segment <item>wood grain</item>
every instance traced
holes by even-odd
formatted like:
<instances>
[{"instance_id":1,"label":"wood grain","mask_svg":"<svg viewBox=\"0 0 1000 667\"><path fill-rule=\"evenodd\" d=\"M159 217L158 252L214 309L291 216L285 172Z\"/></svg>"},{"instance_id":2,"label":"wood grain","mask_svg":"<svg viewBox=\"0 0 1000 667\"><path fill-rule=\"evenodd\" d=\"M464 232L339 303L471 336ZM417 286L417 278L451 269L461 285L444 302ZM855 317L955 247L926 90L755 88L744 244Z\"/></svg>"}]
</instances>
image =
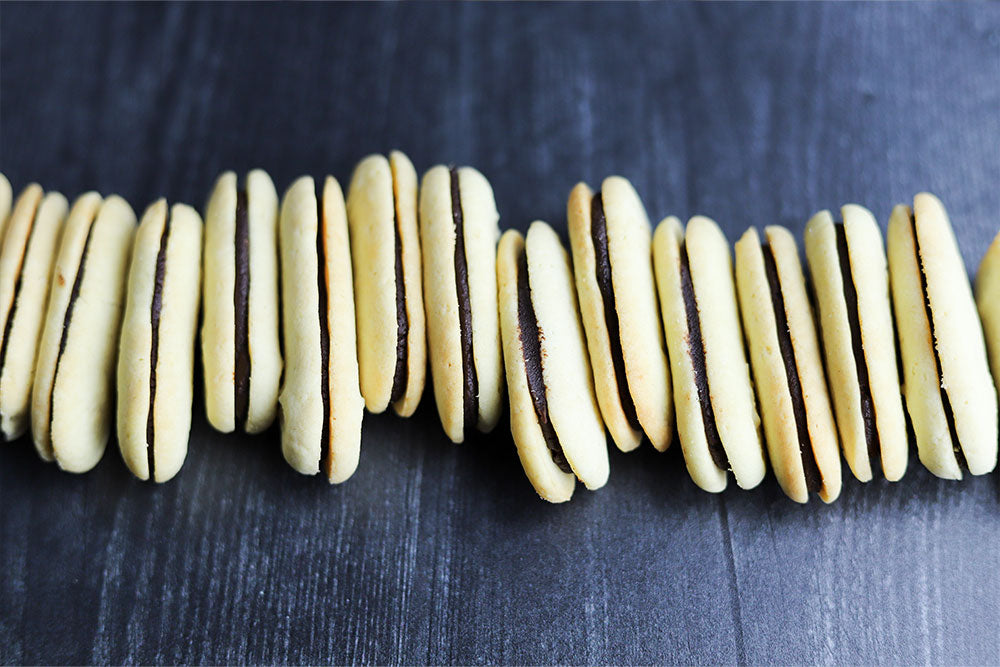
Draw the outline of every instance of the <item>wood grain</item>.
<instances>
[{"instance_id":1,"label":"wood grain","mask_svg":"<svg viewBox=\"0 0 1000 667\"><path fill-rule=\"evenodd\" d=\"M40 462L26 439L0 446L0 660L5 663L834 663L999 663L1000 654L1000 500L995 475L956 483L936 480L912 461L901 483L847 481L840 501L799 507L786 500L770 476L757 491L705 495L687 479L678 449L612 454L608 487L556 508L536 499L521 471L504 420L494 434L453 447L441 432L429 391L413 420L366 416L360 468L339 488L294 474L282 461L276 430L255 438L221 436L207 427L198 386L189 460L176 479L159 488L132 479L113 445L94 472L72 477ZM71 197L89 188L122 194L139 210L160 195L202 208L218 172L264 167L282 191L298 174L334 174L345 184L356 161L369 152L404 149L421 173L437 161L474 165L492 180L504 227L524 228L538 217L565 233L565 199L574 182L619 173L633 180L652 218L709 214L733 240L748 225L787 224L798 236L814 210L853 201L869 206L884 225L892 205L928 188L947 204L971 271L1000 223L1000 5L937 5L289 5L1 5L0 10L0 166L17 190L34 179Z\"/></svg>"}]
</instances>

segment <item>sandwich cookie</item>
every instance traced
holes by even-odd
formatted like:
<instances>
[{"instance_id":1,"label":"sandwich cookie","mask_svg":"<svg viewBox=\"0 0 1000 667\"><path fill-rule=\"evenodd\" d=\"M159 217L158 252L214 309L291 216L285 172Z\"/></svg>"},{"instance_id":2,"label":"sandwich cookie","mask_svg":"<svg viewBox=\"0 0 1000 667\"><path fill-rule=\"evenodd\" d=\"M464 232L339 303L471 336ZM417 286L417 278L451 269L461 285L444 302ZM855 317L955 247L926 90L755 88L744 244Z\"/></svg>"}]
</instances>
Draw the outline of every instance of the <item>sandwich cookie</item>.
<instances>
[{"instance_id":1,"label":"sandwich cookie","mask_svg":"<svg viewBox=\"0 0 1000 667\"><path fill-rule=\"evenodd\" d=\"M628 180L612 175L604 180L600 192L594 193L584 182L575 186L569 196L567 214L576 286L601 412L616 445L623 451L635 450L645 433L657 450L664 451L672 439L673 413L669 371L660 319L658 314L651 253L651 227L641 200Z\"/></svg>"},{"instance_id":2,"label":"sandwich cookie","mask_svg":"<svg viewBox=\"0 0 1000 667\"><path fill-rule=\"evenodd\" d=\"M829 211L819 211L808 223L805 232L805 247L815 292L829 386L844 455L853 473L860 481L867 482L880 470L888 481L898 481L905 473L908 457L908 438L902 401L889 293L888 273L883 241L877 222L866 208L851 203L841 208L842 222L836 222Z\"/></svg>"},{"instance_id":3,"label":"sandwich cookie","mask_svg":"<svg viewBox=\"0 0 1000 667\"><path fill-rule=\"evenodd\" d=\"M727 240L715 222L705 217L697 216L688 221L686 233L677 217L670 217L659 223L653 238L654 265L670 363L679 438L689 475L699 487L710 492L720 492L727 487L729 470L741 488L748 489L757 486L765 476L766 466L760 435L760 426L746 356L733 276L733 267Z\"/></svg>"},{"instance_id":4,"label":"sandwich cookie","mask_svg":"<svg viewBox=\"0 0 1000 667\"><path fill-rule=\"evenodd\" d=\"M269 427L275 418L282 365L279 337L278 261L277 238L278 198L272 181L265 171L253 170L247 174L241 188L234 173L226 172L219 177L206 209L203 272L204 316L201 333L206 412L210 424L222 433L238 430L257 434Z\"/></svg>"},{"instance_id":5,"label":"sandwich cookie","mask_svg":"<svg viewBox=\"0 0 1000 667\"><path fill-rule=\"evenodd\" d=\"M9 217L12 203L12 189L8 180L4 174L0 172L0 241L2 241L8 218Z\"/></svg>"},{"instance_id":6,"label":"sandwich cookie","mask_svg":"<svg viewBox=\"0 0 1000 667\"><path fill-rule=\"evenodd\" d=\"M936 476L951 479L962 479L964 467L974 476L991 472L996 465L998 444L997 395L989 370L983 334L965 267L944 206L933 194L921 193L915 196L913 210L903 204L894 207L889 221L888 236L889 271L903 366L903 393L916 439L920 461Z\"/></svg>"},{"instance_id":7,"label":"sandwich cookie","mask_svg":"<svg viewBox=\"0 0 1000 667\"><path fill-rule=\"evenodd\" d=\"M394 151L386 158L380 155L367 156L355 169L347 195L347 207L353 264L359 346L358 351L361 386L367 409L374 413L384 412L390 403L398 415L407 417L413 414L423 394L426 370L426 339L422 285L420 244L417 215L418 201L417 175L411 162L402 152Z\"/></svg>"},{"instance_id":8,"label":"sandwich cookie","mask_svg":"<svg viewBox=\"0 0 1000 667\"><path fill-rule=\"evenodd\" d=\"M980 265L976 280L976 297L981 318L993 374L994 384L1000 386L1000 233L998 233L991 244Z\"/></svg>"},{"instance_id":9,"label":"sandwich cookie","mask_svg":"<svg viewBox=\"0 0 1000 667\"><path fill-rule=\"evenodd\" d=\"M0 436L7 441L22 436L29 426L29 412L39 336L42 328L59 236L68 205L64 196L55 192L44 194L40 186L32 183L21 193L10 217L0 250Z\"/></svg>"},{"instance_id":10,"label":"sandwich cookie","mask_svg":"<svg viewBox=\"0 0 1000 667\"><path fill-rule=\"evenodd\" d=\"M120 450L129 469L140 479L166 482L178 472L186 457L191 420L194 351L200 294L202 235L202 221L196 210L178 203L169 209L165 200L160 199L146 210L136 234L129 273L118 361L117 431Z\"/></svg>"},{"instance_id":11,"label":"sandwich cookie","mask_svg":"<svg viewBox=\"0 0 1000 667\"><path fill-rule=\"evenodd\" d=\"M496 247L499 237L498 214L490 184L481 173L470 167L451 168L437 165L424 174L420 195L420 229L424 277L424 295L427 318L427 331L434 392L440 418L446 434L454 443L461 443L474 427L486 433L495 426L502 410L503 378L497 297Z\"/></svg>"},{"instance_id":12,"label":"sandwich cookie","mask_svg":"<svg viewBox=\"0 0 1000 667\"><path fill-rule=\"evenodd\" d=\"M95 192L79 196L66 220L53 273L49 301L39 348L35 381L32 393L31 428L36 449L45 461L55 460L61 469L72 472L87 472L98 462L103 454L111 431L115 370L127 272L136 223L135 214L126 201L116 195L103 199Z\"/></svg>"},{"instance_id":13,"label":"sandwich cookie","mask_svg":"<svg viewBox=\"0 0 1000 667\"><path fill-rule=\"evenodd\" d=\"M545 222L535 221L529 228L526 238L513 229L505 232L499 243L497 264L500 316L511 417L511 430L524 470L539 496L551 502L565 502L572 496L577 477L592 491L605 484L610 473L604 427L597 404L568 256L555 232Z\"/></svg>"},{"instance_id":14,"label":"sandwich cookie","mask_svg":"<svg viewBox=\"0 0 1000 667\"><path fill-rule=\"evenodd\" d=\"M322 191L318 193L312 177L304 176L295 181L285 194L281 209L279 228L279 244L281 256L285 374L279 398L279 415L283 455L293 468L302 474L317 474L321 469L331 483L340 483L352 475L358 464L364 403L360 393L351 262L345 205L341 188L333 177L327 176Z\"/></svg>"},{"instance_id":15,"label":"sandwich cookie","mask_svg":"<svg viewBox=\"0 0 1000 667\"><path fill-rule=\"evenodd\" d=\"M735 265L737 289L758 397L762 412L765 437L772 467L780 486L795 502L806 503L810 493L817 493L827 504L838 497L842 485L838 437L827 390L812 309L808 298L795 240L786 228L768 225L764 231L764 244L752 226L735 245Z\"/></svg>"}]
</instances>

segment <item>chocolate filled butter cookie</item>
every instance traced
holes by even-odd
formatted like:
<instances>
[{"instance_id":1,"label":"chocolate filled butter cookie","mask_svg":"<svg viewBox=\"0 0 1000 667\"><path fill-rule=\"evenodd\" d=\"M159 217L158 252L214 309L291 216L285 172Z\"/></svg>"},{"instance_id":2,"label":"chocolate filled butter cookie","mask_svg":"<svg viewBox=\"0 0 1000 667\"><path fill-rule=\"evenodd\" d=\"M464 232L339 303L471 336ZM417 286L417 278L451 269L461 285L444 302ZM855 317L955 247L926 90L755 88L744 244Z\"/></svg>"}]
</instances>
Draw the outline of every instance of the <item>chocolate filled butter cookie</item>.
<instances>
[{"instance_id":1,"label":"chocolate filled butter cookie","mask_svg":"<svg viewBox=\"0 0 1000 667\"><path fill-rule=\"evenodd\" d=\"M980 265L976 279L976 298L982 322L995 385L1000 385L1000 233L998 233L991 244Z\"/></svg>"},{"instance_id":2,"label":"chocolate filled butter cookie","mask_svg":"<svg viewBox=\"0 0 1000 667\"><path fill-rule=\"evenodd\" d=\"M200 293L202 234L202 218L189 206L178 204L169 209L162 198L147 209L136 233L128 279L118 361L118 390L117 431L120 450L129 469L140 479L161 482L171 479L180 469L186 456L191 422L194 350Z\"/></svg>"},{"instance_id":3,"label":"chocolate filled butter cookie","mask_svg":"<svg viewBox=\"0 0 1000 667\"><path fill-rule=\"evenodd\" d=\"M908 441L899 380L886 258L883 241L877 222L868 209L849 203L841 208L842 221L836 223L830 211L820 211L810 220L805 231L805 247L815 292L828 380L844 455L854 475L861 481L870 481L879 470L890 481L898 481L905 473L908 456Z\"/></svg>"},{"instance_id":4,"label":"chocolate filled butter cookie","mask_svg":"<svg viewBox=\"0 0 1000 667\"><path fill-rule=\"evenodd\" d=\"M0 172L0 241L2 241L8 218L10 214L12 202L12 189L8 180L4 174Z\"/></svg>"},{"instance_id":5,"label":"chocolate filled butter cookie","mask_svg":"<svg viewBox=\"0 0 1000 667\"><path fill-rule=\"evenodd\" d=\"M54 192L45 194L37 184L31 184L19 196L0 246L0 436L7 441L21 436L28 428L32 386L35 372L36 354L51 282L51 273L63 220L67 211L67 201L61 194Z\"/></svg>"},{"instance_id":6,"label":"chocolate filled butter cookie","mask_svg":"<svg viewBox=\"0 0 1000 667\"><path fill-rule=\"evenodd\" d=\"M794 238L786 228L768 225L764 231L763 245L755 228L750 228L735 245L737 289L771 464L780 486L792 500L807 503L810 493L817 493L824 502L833 502L840 493L842 481L837 431L830 404L813 316Z\"/></svg>"},{"instance_id":7,"label":"chocolate filled butter cookie","mask_svg":"<svg viewBox=\"0 0 1000 667\"><path fill-rule=\"evenodd\" d=\"M714 221L697 215L688 222L686 232L677 218L667 218L658 225L653 240L654 264L671 367L678 433L687 468L694 482L705 491L720 492L726 488L730 470L740 488L750 489L758 485L765 475L766 465L760 434L760 426L746 357L728 242Z\"/></svg>"},{"instance_id":8,"label":"chocolate filled butter cookie","mask_svg":"<svg viewBox=\"0 0 1000 667\"><path fill-rule=\"evenodd\" d=\"M285 363L284 379L279 397L279 415L283 455L293 468L304 475L323 472L331 483L339 483L350 477L358 466L364 403L360 391L350 250L345 205L341 188L334 178L327 176L321 191L317 191L313 177L300 177L287 191L282 202L279 227L279 241L282 276L282 303Z\"/></svg>"},{"instance_id":9,"label":"chocolate filled butter cookie","mask_svg":"<svg viewBox=\"0 0 1000 667\"><path fill-rule=\"evenodd\" d=\"M644 433L658 451L666 450L671 441L673 425L673 408L668 364L657 306L652 264L650 223L640 198L630 183L622 177L614 176L605 179L596 194L584 183L580 183L570 192L567 214L576 286L601 412L616 445L624 452L637 448Z\"/></svg>"},{"instance_id":10,"label":"chocolate filled butter cookie","mask_svg":"<svg viewBox=\"0 0 1000 667\"><path fill-rule=\"evenodd\" d=\"M903 393L916 439L920 461L936 476L961 480L964 468L975 476L993 471L997 460L997 394L989 372L983 334L966 271L944 206L933 194L921 193L915 196L913 209L899 204L892 210L888 231L888 256L892 292L903 367Z\"/></svg>"},{"instance_id":11,"label":"chocolate filled butter cookie","mask_svg":"<svg viewBox=\"0 0 1000 667\"><path fill-rule=\"evenodd\" d=\"M591 490L599 488L608 480L609 466L604 427L597 404L568 255L555 232L545 222L535 221L529 228L526 238L514 230L508 230L500 239L497 263L500 315L511 416L511 431L525 472L538 494L549 502L561 502L571 499L577 477Z\"/></svg>"},{"instance_id":12,"label":"chocolate filled butter cookie","mask_svg":"<svg viewBox=\"0 0 1000 667\"><path fill-rule=\"evenodd\" d=\"M490 184L481 173L470 167L451 168L437 165L424 175L420 193L420 228L428 343L434 392L440 418L446 434L454 443L462 442L474 427L486 433L494 428L502 411L503 374L497 300L496 247L499 237L498 214Z\"/></svg>"},{"instance_id":13,"label":"chocolate filled butter cookie","mask_svg":"<svg viewBox=\"0 0 1000 667\"><path fill-rule=\"evenodd\" d=\"M241 188L233 171L219 177L206 209L203 272L204 317L201 333L201 343L207 417L212 427L223 432L242 431L258 434L272 424L276 412L282 362L279 340L278 256L277 241L278 198L272 181L265 171L253 170L247 174Z\"/></svg>"},{"instance_id":14,"label":"chocolate filled butter cookie","mask_svg":"<svg viewBox=\"0 0 1000 667\"><path fill-rule=\"evenodd\" d=\"M104 199L92 192L83 195L75 202L66 220L53 273L50 295L38 354L35 381L32 393L31 426L35 446L43 460L55 460L62 469L72 472L87 472L99 461L104 452L111 430L114 377L127 271L136 223L135 214L126 201L114 195Z\"/></svg>"},{"instance_id":15,"label":"chocolate filled butter cookie","mask_svg":"<svg viewBox=\"0 0 1000 667\"><path fill-rule=\"evenodd\" d=\"M354 172L347 196L347 206L353 264L359 346L358 350L361 388L368 410L374 413L383 413L391 402L397 414L404 417L412 415L420 401L424 389L426 370L426 339L421 271L421 256L417 214L418 206L417 175L411 162L402 152L394 151L387 158L380 155L368 156L359 163Z\"/></svg>"}]
</instances>

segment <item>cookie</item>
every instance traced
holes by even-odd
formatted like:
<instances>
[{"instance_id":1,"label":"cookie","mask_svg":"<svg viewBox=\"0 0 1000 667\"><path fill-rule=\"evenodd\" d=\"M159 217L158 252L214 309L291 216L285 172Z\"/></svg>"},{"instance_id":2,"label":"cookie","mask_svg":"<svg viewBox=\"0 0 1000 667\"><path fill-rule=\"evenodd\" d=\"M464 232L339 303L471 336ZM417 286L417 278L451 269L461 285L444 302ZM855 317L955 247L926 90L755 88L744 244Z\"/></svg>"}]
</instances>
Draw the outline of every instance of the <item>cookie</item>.
<instances>
[{"instance_id":1,"label":"cookie","mask_svg":"<svg viewBox=\"0 0 1000 667\"><path fill-rule=\"evenodd\" d=\"M496 247L499 236L499 218L490 184L481 173L470 167L448 167L437 165L424 175L421 187L419 210L428 344L434 392L442 427L454 443L461 443L473 428L487 433L496 425L502 409L503 393L503 367L498 316L496 273Z\"/></svg>"},{"instance_id":2,"label":"cookie","mask_svg":"<svg viewBox=\"0 0 1000 667\"><path fill-rule=\"evenodd\" d=\"M228 433L238 429L247 433L259 433L270 426L275 417L282 365L279 337L278 257L277 242L278 198L271 178L263 170L253 170L247 174L241 187L232 171L219 176L206 208L203 271L204 317L201 332L201 346L204 377L206 413L210 424L217 430Z\"/></svg>"},{"instance_id":3,"label":"cookie","mask_svg":"<svg viewBox=\"0 0 1000 667\"><path fill-rule=\"evenodd\" d=\"M23 435L29 426L29 412L37 349L50 287L52 269L62 224L68 207L65 197L57 192L44 193L38 184L31 184L21 193L10 217L0 250L0 437L9 441Z\"/></svg>"},{"instance_id":4,"label":"cookie","mask_svg":"<svg viewBox=\"0 0 1000 667\"><path fill-rule=\"evenodd\" d=\"M866 208L848 203L841 210L842 222L836 222L829 211L820 211L808 222L805 232L805 248L815 293L828 381L844 456L855 477L865 483L880 471L888 481L898 481L906 471L908 456L908 440L898 371L894 327L891 310L887 264L882 236L875 218Z\"/></svg>"},{"instance_id":5,"label":"cookie","mask_svg":"<svg viewBox=\"0 0 1000 667\"><path fill-rule=\"evenodd\" d=\"M2 241L6 227L7 221L10 213L12 202L12 189L8 180L4 174L0 172L0 241Z\"/></svg>"},{"instance_id":6,"label":"cookie","mask_svg":"<svg viewBox=\"0 0 1000 667\"><path fill-rule=\"evenodd\" d=\"M415 411L423 393L426 371L426 339L421 269L421 256L417 214L418 204L418 182L413 165L403 153L394 150L387 158L380 155L368 156L359 163L353 174L347 197L347 207L353 263L359 346L358 352L362 394L369 412L382 413L391 404L398 415L408 417Z\"/></svg>"},{"instance_id":7,"label":"cookie","mask_svg":"<svg viewBox=\"0 0 1000 667\"><path fill-rule=\"evenodd\" d=\"M771 465L780 486L792 500L807 503L810 493L817 493L827 504L838 497L842 485L838 437L827 390L812 309L809 301L795 240L786 228L768 225L764 231L763 246L756 229L751 227L735 245L735 266L737 290Z\"/></svg>"},{"instance_id":8,"label":"cookie","mask_svg":"<svg viewBox=\"0 0 1000 667\"><path fill-rule=\"evenodd\" d=\"M358 465L364 404L359 383L351 261L345 205L341 188L333 177L327 176L319 193L311 176L297 179L284 195L280 214L279 233L282 279L282 309L285 361L284 379L279 396L279 417L283 455L292 468L305 475L323 472L331 483L339 483L350 477Z\"/></svg>"},{"instance_id":9,"label":"cookie","mask_svg":"<svg viewBox=\"0 0 1000 667\"><path fill-rule=\"evenodd\" d=\"M104 199L95 192L79 196L65 222L54 269L44 327L39 347L31 410L31 429L36 449L45 461L55 460L61 469L72 472L85 472L97 464L104 452L111 431L115 370L127 272L136 223L135 214L126 201L114 195Z\"/></svg>"},{"instance_id":10,"label":"cookie","mask_svg":"<svg viewBox=\"0 0 1000 667\"><path fill-rule=\"evenodd\" d=\"M888 256L890 279L903 367L903 394L915 436L920 461L936 476L951 479L961 479L966 468L973 476L992 472L997 462L997 395L989 371L982 329L966 271L944 206L933 194L921 193L915 196L913 209L901 204L893 208L888 227Z\"/></svg>"},{"instance_id":11,"label":"cookie","mask_svg":"<svg viewBox=\"0 0 1000 667\"><path fill-rule=\"evenodd\" d=\"M631 184L622 177L612 176L604 179L600 191L595 193L584 183L580 183L570 192L567 214L576 286L601 412L616 445L623 451L635 450L645 433L657 450L663 451L670 445L673 427L673 407L669 372L663 333L657 308L651 252L651 228L643 204Z\"/></svg>"},{"instance_id":12,"label":"cookie","mask_svg":"<svg viewBox=\"0 0 1000 667\"><path fill-rule=\"evenodd\" d=\"M562 502L571 499L577 477L591 490L599 488L607 482L609 466L604 427L597 404L568 255L555 232L545 222L533 222L524 238L516 229L505 232L499 243L497 264L500 316L511 417L511 431L525 472L539 496L551 502Z\"/></svg>"},{"instance_id":13,"label":"cookie","mask_svg":"<svg viewBox=\"0 0 1000 667\"><path fill-rule=\"evenodd\" d=\"M995 385L1000 385L1000 233L997 234L980 264L976 279L976 297L990 358L993 376Z\"/></svg>"},{"instance_id":14,"label":"cookie","mask_svg":"<svg viewBox=\"0 0 1000 667\"><path fill-rule=\"evenodd\" d=\"M733 276L733 267L727 240L715 222L706 217L695 216L688 222L686 231L674 216L659 223L653 238L654 265L670 363L678 433L687 468L695 484L708 492L720 492L727 487L729 470L740 487L746 489L756 487L765 476L766 466L760 435L760 425L746 357Z\"/></svg>"},{"instance_id":15,"label":"cookie","mask_svg":"<svg viewBox=\"0 0 1000 667\"><path fill-rule=\"evenodd\" d=\"M178 203L169 209L165 200L160 199L146 210L136 233L128 279L118 361L117 435L122 456L130 470L140 479L165 482L177 474L186 457L191 421L194 351L200 292L202 240L202 220L193 208Z\"/></svg>"}]
</instances>

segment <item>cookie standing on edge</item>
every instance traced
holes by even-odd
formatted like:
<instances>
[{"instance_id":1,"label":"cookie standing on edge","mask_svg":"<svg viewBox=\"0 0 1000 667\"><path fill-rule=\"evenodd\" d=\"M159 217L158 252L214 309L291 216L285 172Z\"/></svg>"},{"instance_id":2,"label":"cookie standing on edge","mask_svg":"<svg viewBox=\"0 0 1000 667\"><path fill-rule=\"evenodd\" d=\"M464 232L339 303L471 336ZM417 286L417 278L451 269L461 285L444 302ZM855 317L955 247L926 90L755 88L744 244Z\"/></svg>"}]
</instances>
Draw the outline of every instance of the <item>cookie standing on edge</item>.
<instances>
[{"instance_id":1,"label":"cookie standing on edge","mask_svg":"<svg viewBox=\"0 0 1000 667\"><path fill-rule=\"evenodd\" d=\"M583 182L575 186L568 197L567 214L576 286L601 412L613 439L621 451L636 449L645 433L657 450L664 451L669 445L672 437L673 413L669 371L663 333L658 312L652 265L650 224L641 200L628 180L612 175L604 180L600 191L595 193Z\"/></svg>"},{"instance_id":2,"label":"cookie standing on edge","mask_svg":"<svg viewBox=\"0 0 1000 667\"><path fill-rule=\"evenodd\" d=\"M815 290L829 385L845 458L857 479L867 483L879 469L889 481L898 481L906 471L908 456L908 437L903 409L890 300L888 273L883 241L877 222L868 210L858 205L848 204L841 208L842 222L835 222L829 210L820 211L808 222L805 232L805 248Z\"/></svg>"},{"instance_id":3,"label":"cookie standing on edge","mask_svg":"<svg viewBox=\"0 0 1000 667\"><path fill-rule=\"evenodd\" d=\"M903 204L894 207L889 221L888 236L889 271L903 366L903 392L916 439L920 461L936 476L961 480L964 468L974 475L992 472L997 462L997 394L989 372L983 334L966 271L944 206L933 194L921 193L915 196L913 210Z\"/></svg>"},{"instance_id":4,"label":"cookie standing on edge","mask_svg":"<svg viewBox=\"0 0 1000 667\"><path fill-rule=\"evenodd\" d=\"M728 242L714 221L696 215L688 223L686 232L676 217L667 218L659 224L653 238L654 264L671 368L678 433L687 468L694 482L705 491L720 492L726 488L730 470L740 488L749 489L758 485L767 471L760 435L760 426L745 351Z\"/></svg>"},{"instance_id":5,"label":"cookie standing on edge","mask_svg":"<svg viewBox=\"0 0 1000 667\"><path fill-rule=\"evenodd\" d=\"M8 180L4 174L0 172L0 242L2 242L12 204L12 189Z\"/></svg>"},{"instance_id":6,"label":"cookie standing on edge","mask_svg":"<svg viewBox=\"0 0 1000 667\"><path fill-rule=\"evenodd\" d=\"M572 495L577 477L592 491L606 484L609 471L608 455L604 427L597 404L568 256L555 232L544 221L531 223L526 238L515 230L508 230L501 238L498 250L498 282L501 326L511 415L511 430L524 470L539 496L551 502L566 502Z\"/></svg>"},{"instance_id":7,"label":"cookie standing on edge","mask_svg":"<svg viewBox=\"0 0 1000 667\"><path fill-rule=\"evenodd\" d=\"M293 469L304 474L323 472L331 483L339 483L351 477L358 465L364 403L360 392L351 263L345 205L340 185L328 175L319 194L312 177L304 176L295 181L286 192L282 203L279 227L282 279L282 294L285 371L279 398L279 419L283 454Z\"/></svg>"},{"instance_id":8,"label":"cookie standing on edge","mask_svg":"<svg viewBox=\"0 0 1000 667\"><path fill-rule=\"evenodd\" d=\"M246 175L243 187L239 187L235 173L226 171L218 179L206 209L203 272L204 319L201 332L201 343L207 417L214 429L227 433L239 429L251 434L261 432L270 426L275 418L282 365L279 337L278 258L277 241L278 198L272 181L266 172L255 169Z\"/></svg>"},{"instance_id":9,"label":"cookie standing on edge","mask_svg":"<svg viewBox=\"0 0 1000 667\"><path fill-rule=\"evenodd\" d=\"M7 226L0 251L0 439L12 440L24 434L29 425L29 412L37 352L50 286L52 268L63 221L68 207L65 197L57 192L44 193L39 185L31 184L19 196Z\"/></svg>"},{"instance_id":10,"label":"cookie standing on edge","mask_svg":"<svg viewBox=\"0 0 1000 667\"><path fill-rule=\"evenodd\" d=\"M764 231L764 244L752 226L735 245L737 289L759 403L761 407L766 441L772 467L780 485L787 495L796 502L805 503L813 491L827 504L838 498L842 483L838 437L827 391L812 310L808 298L795 240L786 228L768 225Z\"/></svg>"},{"instance_id":11,"label":"cookie standing on edge","mask_svg":"<svg viewBox=\"0 0 1000 667\"><path fill-rule=\"evenodd\" d=\"M424 294L427 322L427 334L435 398L443 428L452 442L461 443L473 428L488 432L494 428L501 414L504 385L497 298L496 247L499 236L499 218L490 184L481 173L470 167L449 168L438 164L424 175L420 193L420 230L424 275Z\"/></svg>"},{"instance_id":12,"label":"cookie standing on edge","mask_svg":"<svg viewBox=\"0 0 1000 667\"><path fill-rule=\"evenodd\" d=\"M165 200L159 199L146 210L136 233L128 279L118 363L117 435L120 449L126 465L140 479L161 482L171 479L180 469L187 453L192 408L194 351L200 294L202 235L201 217L189 206L177 204L169 209Z\"/></svg>"},{"instance_id":13,"label":"cookie standing on edge","mask_svg":"<svg viewBox=\"0 0 1000 667\"><path fill-rule=\"evenodd\" d=\"M116 359L127 271L136 222L135 214L126 201L116 195L103 199L95 192L79 196L66 220L53 273L51 291L38 356L35 382L32 393L31 424L33 439L40 456L47 461L55 460L61 469L71 472L85 472L94 467L104 453L111 429Z\"/></svg>"},{"instance_id":14,"label":"cookie standing on edge","mask_svg":"<svg viewBox=\"0 0 1000 667\"><path fill-rule=\"evenodd\" d=\"M368 410L374 413L384 412L390 403L398 415L408 417L416 410L423 392L426 372L426 340L421 269L421 256L417 214L418 202L417 176L413 165L403 153L394 150L387 159L381 155L369 155L358 164L351 179L347 199L357 315L358 353L362 393Z\"/></svg>"},{"instance_id":15,"label":"cookie standing on edge","mask_svg":"<svg viewBox=\"0 0 1000 667\"><path fill-rule=\"evenodd\" d=\"M998 233L981 261L976 279L975 287L976 298L981 318L993 374L994 385L1000 385L1000 233Z\"/></svg>"}]
</instances>

